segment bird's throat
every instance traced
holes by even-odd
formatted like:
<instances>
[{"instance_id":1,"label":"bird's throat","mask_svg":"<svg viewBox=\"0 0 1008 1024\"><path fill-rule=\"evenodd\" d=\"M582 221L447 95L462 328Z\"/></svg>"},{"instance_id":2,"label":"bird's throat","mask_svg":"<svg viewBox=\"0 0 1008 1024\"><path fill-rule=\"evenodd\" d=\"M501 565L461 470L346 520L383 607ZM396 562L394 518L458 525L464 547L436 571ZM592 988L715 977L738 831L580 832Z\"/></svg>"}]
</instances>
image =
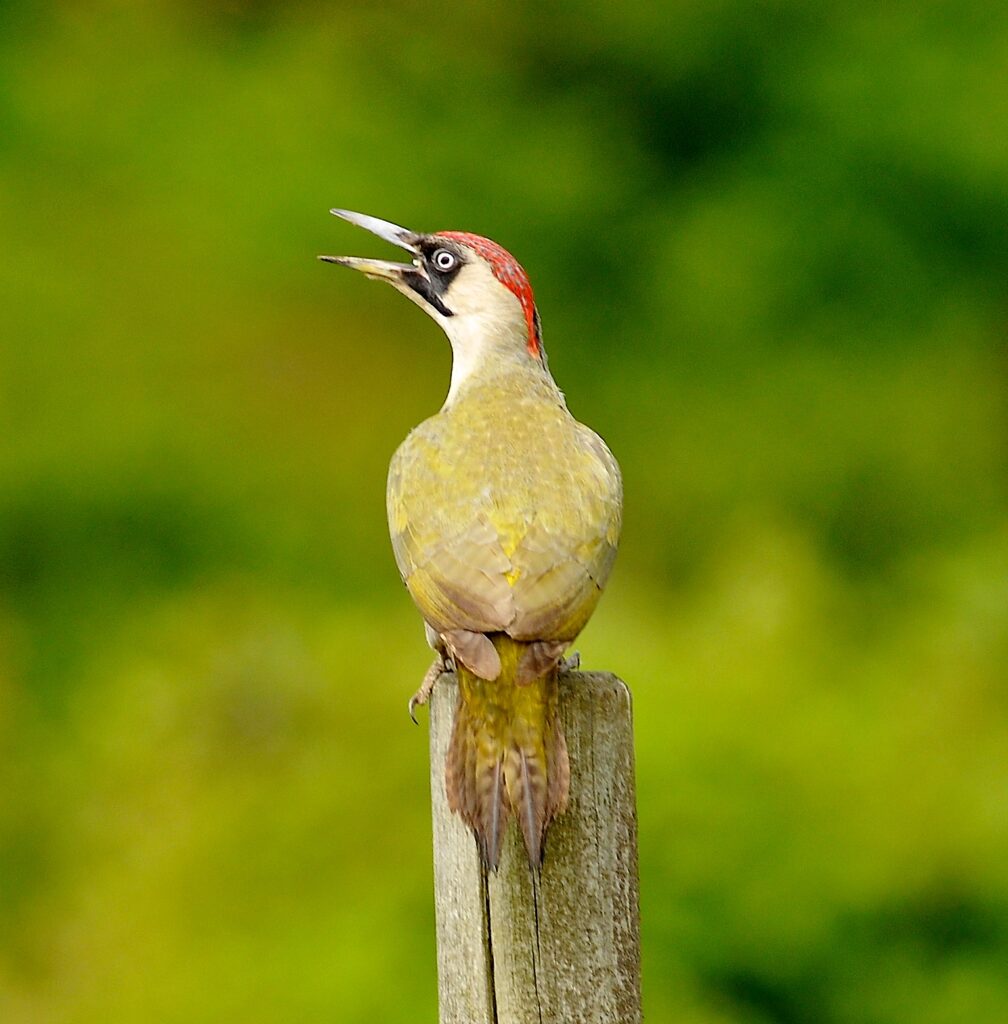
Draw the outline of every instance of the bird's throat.
<instances>
[{"instance_id":1,"label":"bird's throat","mask_svg":"<svg viewBox=\"0 0 1008 1024\"><path fill-rule=\"evenodd\" d=\"M529 381L546 379L552 381L540 357L530 353L525 343L524 324L505 324L489 322L477 317L456 317L443 324L452 346L453 357L450 387L444 404L447 409L471 389L491 382L496 378L528 375Z\"/></svg>"}]
</instances>

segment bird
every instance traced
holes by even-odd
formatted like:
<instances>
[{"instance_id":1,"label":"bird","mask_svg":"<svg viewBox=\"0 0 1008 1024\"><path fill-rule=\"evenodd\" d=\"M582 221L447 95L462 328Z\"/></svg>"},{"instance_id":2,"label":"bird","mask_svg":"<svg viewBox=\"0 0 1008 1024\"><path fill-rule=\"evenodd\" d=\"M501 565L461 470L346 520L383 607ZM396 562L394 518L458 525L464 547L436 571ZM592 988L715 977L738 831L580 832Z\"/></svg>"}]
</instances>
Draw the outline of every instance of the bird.
<instances>
[{"instance_id":1,"label":"bird","mask_svg":"<svg viewBox=\"0 0 1008 1024\"><path fill-rule=\"evenodd\" d=\"M444 670L456 670L458 695L444 773L448 805L473 832L485 871L498 871L506 827L516 819L531 867L542 868L547 830L568 805L570 781L569 757L558 710L559 674L577 662L563 657L592 614L614 565L622 524L622 481L618 463L600 436L574 418L548 368L540 319L527 273L509 252L489 238L461 231L418 233L366 214L335 208L331 213L410 253L410 263L346 256L318 257L389 284L421 308L444 330L452 349L451 379L443 407L410 431L390 461L386 497L390 538L399 573L421 616L435 658L408 707L412 718Z\"/></svg>"}]
</instances>

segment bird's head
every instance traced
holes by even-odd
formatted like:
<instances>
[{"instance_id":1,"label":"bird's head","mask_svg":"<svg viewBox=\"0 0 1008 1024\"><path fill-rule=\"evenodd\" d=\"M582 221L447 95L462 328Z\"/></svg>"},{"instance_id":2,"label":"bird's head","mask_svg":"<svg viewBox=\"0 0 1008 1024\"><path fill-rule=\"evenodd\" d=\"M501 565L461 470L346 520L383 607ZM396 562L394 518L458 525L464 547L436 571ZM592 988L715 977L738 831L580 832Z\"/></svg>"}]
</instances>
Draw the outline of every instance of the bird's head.
<instances>
[{"instance_id":1,"label":"bird's head","mask_svg":"<svg viewBox=\"0 0 1008 1024\"><path fill-rule=\"evenodd\" d=\"M463 369L491 351L545 363L540 324L529 279L523 268L504 248L487 238L463 232L445 231L427 234L418 233L367 215L334 208L331 213L371 232L413 254L412 263L403 263L354 257L320 256L321 260L356 269L370 278L386 281L422 308L443 328L452 344L456 369Z\"/></svg>"}]
</instances>

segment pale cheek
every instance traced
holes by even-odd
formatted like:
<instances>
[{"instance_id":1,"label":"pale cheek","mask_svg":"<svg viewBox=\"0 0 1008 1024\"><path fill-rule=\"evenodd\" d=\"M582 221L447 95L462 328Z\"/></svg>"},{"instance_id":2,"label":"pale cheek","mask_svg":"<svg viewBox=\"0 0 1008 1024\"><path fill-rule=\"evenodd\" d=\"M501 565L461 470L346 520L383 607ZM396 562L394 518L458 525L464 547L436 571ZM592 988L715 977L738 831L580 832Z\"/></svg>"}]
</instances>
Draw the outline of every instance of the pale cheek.
<instances>
[{"instance_id":1,"label":"pale cheek","mask_svg":"<svg viewBox=\"0 0 1008 1024\"><path fill-rule=\"evenodd\" d=\"M448 290L445 303L458 315L468 315L481 316L486 322L507 321L515 317L524 317L519 300L508 288L495 278L489 268L479 264L469 264L462 269Z\"/></svg>"}]
</instances>

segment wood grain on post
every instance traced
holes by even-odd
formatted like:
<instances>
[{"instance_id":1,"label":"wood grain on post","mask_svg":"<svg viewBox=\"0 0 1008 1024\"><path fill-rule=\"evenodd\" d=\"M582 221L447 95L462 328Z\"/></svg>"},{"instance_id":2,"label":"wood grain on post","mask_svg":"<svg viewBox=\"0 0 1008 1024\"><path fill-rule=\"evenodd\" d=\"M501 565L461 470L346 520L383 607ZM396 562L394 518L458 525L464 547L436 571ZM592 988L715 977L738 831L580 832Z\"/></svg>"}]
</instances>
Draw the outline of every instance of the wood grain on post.
<instances>
[{"instance_id":1,"label":"wood grain on post","mask_svg":"<svg viewBox=\"0 0 1008 1024\"><path fill-rule=\"evenodd\" d=\"M636 1024L641 1020L637 837L631 702L627 687L613 675L602 673L569 673L560 678L560 711L570 756L571 782L569 810L550 827L542 873L531 871L517 829L510 823L497 876L484 874L472 834L448 809L444 785L444 764L457 697L455 675L445 674L437 682L431 700L431 762L440 1024Z\"/></svg>"}]
</instances>

